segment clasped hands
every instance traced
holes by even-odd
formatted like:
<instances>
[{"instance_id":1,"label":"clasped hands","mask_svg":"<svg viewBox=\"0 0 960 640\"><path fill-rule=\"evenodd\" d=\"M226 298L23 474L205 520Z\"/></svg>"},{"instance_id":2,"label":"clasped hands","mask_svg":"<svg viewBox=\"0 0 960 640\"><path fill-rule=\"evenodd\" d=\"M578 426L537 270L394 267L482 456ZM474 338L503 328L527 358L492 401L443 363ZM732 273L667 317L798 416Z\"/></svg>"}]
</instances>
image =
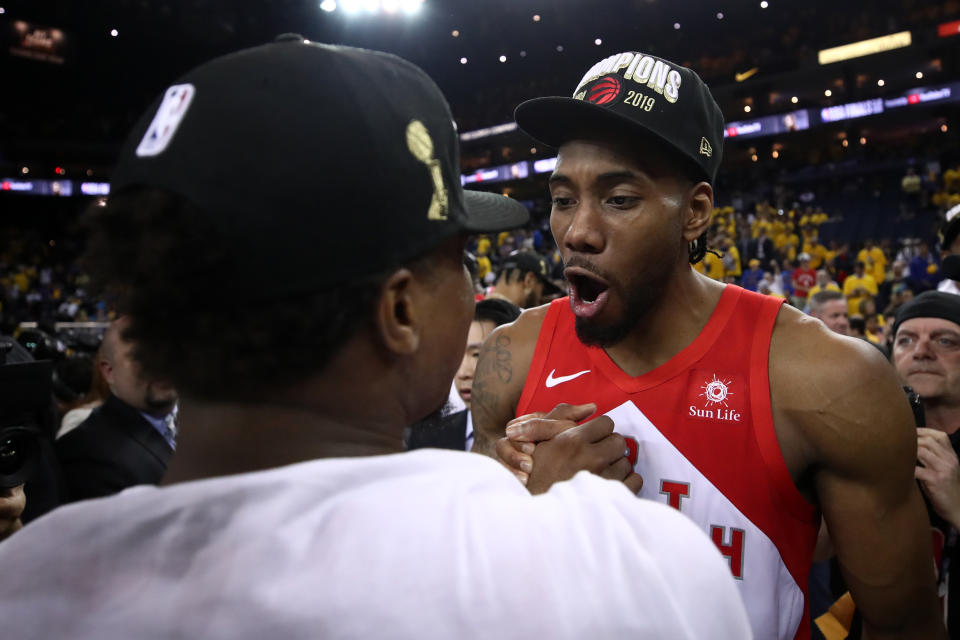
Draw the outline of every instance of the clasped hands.
<instances>
[{"instance_id":1,"label":"clasped hands","mask_svg":"<svg viewBox=\"0 0 960 640\"><path fill-rule=\"evenodd\" d=\"M548 413L537 412L515 418L507 424L505 437L499 439L496 444L497 456L533 494L545 492L553 483L570 479L579 471L586 470L605 478L621 481L634 493L638 493L643 485L642 477L633 472L633 465L628 458L626 439L614 431L614 421L603 415L578 425L596 412L596 404L572 405L561 403Z\"/></svg>"}]
</instances>

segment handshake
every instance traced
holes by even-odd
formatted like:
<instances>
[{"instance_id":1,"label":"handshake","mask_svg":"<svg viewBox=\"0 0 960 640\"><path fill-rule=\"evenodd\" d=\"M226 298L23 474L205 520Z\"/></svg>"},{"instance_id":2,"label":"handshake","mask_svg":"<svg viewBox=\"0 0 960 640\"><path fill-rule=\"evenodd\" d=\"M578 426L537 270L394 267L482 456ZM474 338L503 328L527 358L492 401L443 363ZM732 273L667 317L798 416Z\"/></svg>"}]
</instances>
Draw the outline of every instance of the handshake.
<instances>
[{"instance_id":1,"label":"handshake","mask_svg":"<svg viewBox=\"0 0 960 640\"><path fill-rule=\"evenodd\" d=\"M597 408L595 404L571 405L561 403L548 413L533 413L515 418L507 424L505 437L499 439L495 446L497 458L534 494L545 492L553 483L571 479L578 471L585 470L608 479L621 481L635 494L642 490L643 478L633 471L637 450L631 450L627 439L614 432L614 423L608 416L602 415L589 421L577 424L595 413Z\"/></svg>"}]
</instances>

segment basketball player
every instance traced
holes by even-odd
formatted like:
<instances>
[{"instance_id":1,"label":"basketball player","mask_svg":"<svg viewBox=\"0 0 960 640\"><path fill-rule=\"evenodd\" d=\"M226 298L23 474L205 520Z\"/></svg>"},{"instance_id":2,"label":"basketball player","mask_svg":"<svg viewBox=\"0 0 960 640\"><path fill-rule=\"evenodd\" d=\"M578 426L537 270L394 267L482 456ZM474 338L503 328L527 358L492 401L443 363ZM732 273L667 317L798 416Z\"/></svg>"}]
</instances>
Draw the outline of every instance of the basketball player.
<instances>
[{"instance_id":1,"label":"basketball player","mask_svg":"<svg viewBox=\"0 0 960 640\"><path fill-rule=\"evenodd\" d=\"M832 535L840 561L871 638L938 638L944 633L936 613L930 538L923 521L923 505L912 478L917 444L911 414L891 366L870 345L840 337L778 300L702 277L689 266L704 255L723 140L723 116L704 83L689 69L643 53L627 52L604 59L587 72L570 98L537 98L518 106L517 124L539 142L559 148L558 162L549 182L552 197L551 228L564 260L570 296L530 311L489 336L480 357L473 388L475 450L498 456L516 471L538 470L540 441L563 438L567 428L596 414L566 406L593 403L628 441L630 457L644 481L640 496L674 506L700 524L727 558L743 595L756 638L809 638L806 583L822 512Z\"/></svg>"}]
</instances>

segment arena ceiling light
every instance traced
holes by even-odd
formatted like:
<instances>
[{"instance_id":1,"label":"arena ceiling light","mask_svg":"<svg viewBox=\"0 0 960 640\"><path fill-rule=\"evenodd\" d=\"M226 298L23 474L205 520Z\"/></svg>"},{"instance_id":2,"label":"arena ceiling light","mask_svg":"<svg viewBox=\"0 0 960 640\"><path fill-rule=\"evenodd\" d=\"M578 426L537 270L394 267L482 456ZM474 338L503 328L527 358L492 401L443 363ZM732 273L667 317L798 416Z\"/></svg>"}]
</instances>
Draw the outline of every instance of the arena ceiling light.
<instances>
[{"instance_id":1,"label":"arena ceiling light","mask_svg":"<svg viewBox=\"0 0 960 640\"><path fill-rule=\"evenodd\" d=\"M912 45L911 31L903 31L896 33L818 51L818 60L820 64L824 65L859 57L870 55Z\"/></svg>"},{"instance_id":2,"label":"arena ceiling light","mask_svg":"<svg viewBox=\"0 0 960 640\"><path fill-rule=\"evenodd\" d=\"M403 12L408 15L412 15L418 13L422 7L424 0L400 0L400 5Z\"/></svg>"},{"instance_id":3,"label":"arena ceiling light","mask_svg":"<svg viewBox=\"0 0 960 640\"><path fill-rule=\"evenodd\" d=\"M323 11L332 12L339 8L349 15L354 15L365 13L370 15L403 13L409 15L418 14L425 0L340 0L339 4L336 0L324 0L320 3L320 7Z\"/></svg>"}]
</instances>

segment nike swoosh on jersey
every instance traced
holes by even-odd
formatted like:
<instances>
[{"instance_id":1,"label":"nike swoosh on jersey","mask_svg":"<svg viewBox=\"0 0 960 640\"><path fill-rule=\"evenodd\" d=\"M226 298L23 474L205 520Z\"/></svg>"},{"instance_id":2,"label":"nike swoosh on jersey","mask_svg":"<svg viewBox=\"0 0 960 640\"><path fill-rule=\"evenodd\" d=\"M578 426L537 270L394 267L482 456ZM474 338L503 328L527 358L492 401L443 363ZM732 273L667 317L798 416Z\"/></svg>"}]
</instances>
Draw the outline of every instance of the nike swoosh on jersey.
<instances>
[{"instance_id":1,"label":"nike swoosh on jersey","mask_svg":"<svg viewBox=\"0 0 960 640\"><path fill-rule=\"evenodd\" d=\"M569 375L557 377L554 377L555 369L550 372L545 383L547 388L551 388L559 384L572 380L592 371L590 370L585 370Z\"/></svg>"}]
</instances>

